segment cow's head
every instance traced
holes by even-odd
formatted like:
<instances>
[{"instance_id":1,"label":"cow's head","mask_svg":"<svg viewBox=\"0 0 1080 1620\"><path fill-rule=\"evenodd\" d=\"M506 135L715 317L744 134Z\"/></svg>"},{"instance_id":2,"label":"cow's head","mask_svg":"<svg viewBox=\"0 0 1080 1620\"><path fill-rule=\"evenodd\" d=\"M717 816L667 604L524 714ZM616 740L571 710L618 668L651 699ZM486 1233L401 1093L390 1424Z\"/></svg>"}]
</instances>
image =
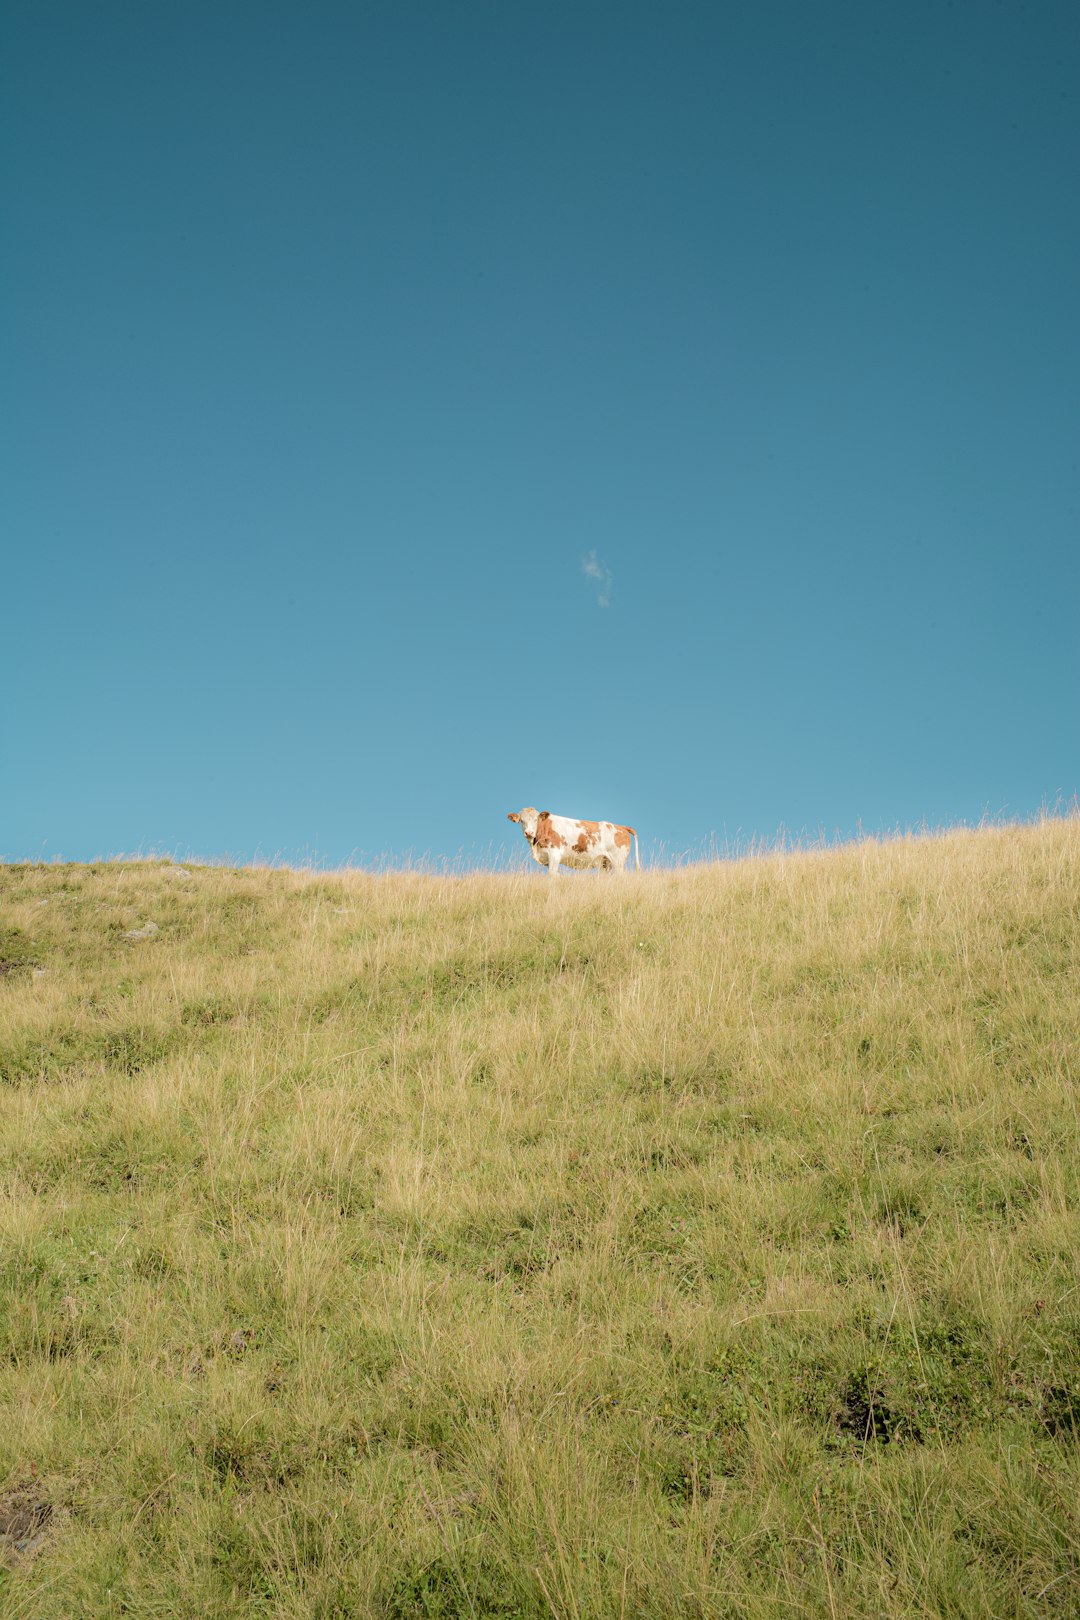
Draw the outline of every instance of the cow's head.
<instances>
[{"instance_id":1,"label":"cow's head","mask_svg":"<svg viewBox=\"0 0 1080 1620\"><path fill-rule=\"evenodd\" d=\"M519 824L526 837L531 840L535 838L538 820L538 811L532 807L525 807L519 812L508 812L508 819Z\"/></svg>"}]
</instances>

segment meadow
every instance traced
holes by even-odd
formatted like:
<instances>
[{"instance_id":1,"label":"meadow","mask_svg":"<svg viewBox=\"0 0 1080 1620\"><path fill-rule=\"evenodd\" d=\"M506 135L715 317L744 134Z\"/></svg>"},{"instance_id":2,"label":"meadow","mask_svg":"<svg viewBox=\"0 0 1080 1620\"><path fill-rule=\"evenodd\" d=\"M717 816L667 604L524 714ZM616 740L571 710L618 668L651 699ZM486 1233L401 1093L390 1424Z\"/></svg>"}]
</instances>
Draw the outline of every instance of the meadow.
<instances>
[{"instance_id":1,"label":"meadow","mask_svg":"<svg viewBox=\"0 0 1080 1620\"><path fill-rule=\"evenodd\" d=\"M0 867L0 1615L36 1620L101 1616L561 1620L726 1616L1075 1617L1080 1607L1080 824L1073 818L607 878L294 872L131 862Z\"/></svg>"}]
</instances>

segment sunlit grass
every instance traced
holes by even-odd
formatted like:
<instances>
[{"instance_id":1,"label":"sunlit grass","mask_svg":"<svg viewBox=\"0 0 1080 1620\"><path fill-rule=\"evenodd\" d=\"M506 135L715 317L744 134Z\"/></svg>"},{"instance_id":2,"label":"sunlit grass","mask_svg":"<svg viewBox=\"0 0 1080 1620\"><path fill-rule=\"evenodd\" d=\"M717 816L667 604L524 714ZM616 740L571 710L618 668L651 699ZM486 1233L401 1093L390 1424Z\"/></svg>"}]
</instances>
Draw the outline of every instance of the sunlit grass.
<instances>
[{"instance_id":1,"label":"sunlit grass","mask_svg":"<svg viewBox=\"0 0 1080 1620\"><path fill-rule=\"evenodd\" d=\"M142 863L0 868L0 1612L14 1616L355 1616L1070 1615L1080 1610L1080 823L1073 819L550 886L542 875L319 874Z\"/></svg>"}]
</instances>

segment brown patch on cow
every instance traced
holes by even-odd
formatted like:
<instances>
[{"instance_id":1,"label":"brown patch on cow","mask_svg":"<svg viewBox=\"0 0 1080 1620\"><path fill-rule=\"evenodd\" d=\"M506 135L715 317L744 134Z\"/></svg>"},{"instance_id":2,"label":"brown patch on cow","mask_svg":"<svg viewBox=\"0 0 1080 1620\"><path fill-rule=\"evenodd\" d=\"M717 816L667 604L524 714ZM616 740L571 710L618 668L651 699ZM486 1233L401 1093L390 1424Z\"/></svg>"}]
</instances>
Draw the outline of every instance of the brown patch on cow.
<instances>
[{"instance_id":1,"label":"brown patch on cow","mask_svg":"<svg viewBox=\"0 0 1080 1620\"><path fill-rule=\"evenodd\" d=\"M614 841L617 847L630 849L632 837L637 835L634 828L616 825L614 833Z\"/></svg>"},{"instance_id":2,"label":"brown patch on cow","mask_svg":"<svg viewBox=\"0 0 1080 1620\"><path fill-rule=\"evenodd\" d=\"M559 849L564 847L564 840L552 823L548 812L542 812L539 817L534 842L538 848Z\"/></svg>"},{"instance_id":3,"label":"brown patch on cow","mask_svg":"<svg viewBox=\"0 0 1080 1620\"><path fill-rule=\"evenodd\" d=\"M592 821L581 821L577 824L581 830L573 847L575 852L581 854L586 854L593 845L599 841L600 833L599 823Z\"/></svg>"}]
</instances>

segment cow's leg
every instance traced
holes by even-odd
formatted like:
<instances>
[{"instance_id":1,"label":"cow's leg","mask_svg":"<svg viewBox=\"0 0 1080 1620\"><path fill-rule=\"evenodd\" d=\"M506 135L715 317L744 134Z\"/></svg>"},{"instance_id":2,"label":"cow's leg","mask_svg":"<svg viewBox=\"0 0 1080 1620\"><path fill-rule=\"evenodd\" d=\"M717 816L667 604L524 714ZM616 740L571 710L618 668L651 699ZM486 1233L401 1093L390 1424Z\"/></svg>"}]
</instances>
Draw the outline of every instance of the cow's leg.
<instances>
[{"instance_id":1,"label":"cow's leg","mask_svg":"<svg viewBox=\"0 0 1080 1620\"><path fill-rule=\"evenodd\" d=\"M549 849L548 854L548 867L549 877L554 880L557 876L561 857L556 850Z\"/></svg>"}]
</instances>

